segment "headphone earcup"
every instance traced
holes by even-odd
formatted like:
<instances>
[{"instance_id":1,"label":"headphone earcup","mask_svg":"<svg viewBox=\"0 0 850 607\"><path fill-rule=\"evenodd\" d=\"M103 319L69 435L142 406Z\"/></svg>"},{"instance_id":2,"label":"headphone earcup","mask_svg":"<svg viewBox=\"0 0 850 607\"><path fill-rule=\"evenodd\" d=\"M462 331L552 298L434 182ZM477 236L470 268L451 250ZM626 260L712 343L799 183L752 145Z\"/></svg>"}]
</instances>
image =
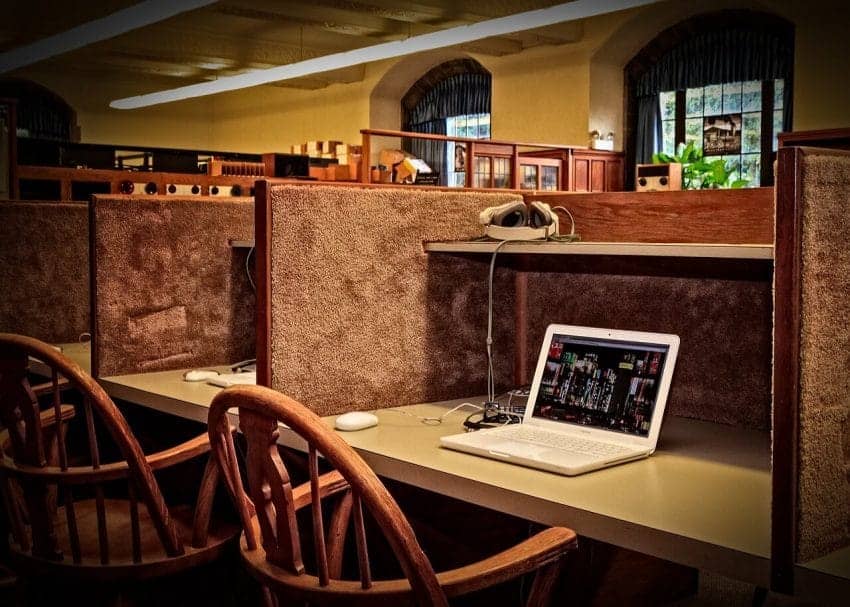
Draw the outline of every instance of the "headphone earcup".
<instances>
[{"instance_id":1,"label":"headphone earcup","mask_svg":"<svg viewBox=\"0 0 850 607\"><path fill-rule=\"evenodd\" d=\"M552 224L554 220L553 213L549 205L539 201L532 201L528 209L529 216L528 219L528 225L533 228L540 228L548 226Z\"/></svg>"},{"instance_id":2,"label":"headphone earcup","mask_svg":"<svg viewBox=\"0 0 850 607\"><path fill-rule=\"evenodd\" d=\"M496 207L491 207L481 212L480 219L482 224L504 227L521 227L526 225L528 220L528 211L526 205L520 201L507 203Z\"/></svg>"}]
</instances>

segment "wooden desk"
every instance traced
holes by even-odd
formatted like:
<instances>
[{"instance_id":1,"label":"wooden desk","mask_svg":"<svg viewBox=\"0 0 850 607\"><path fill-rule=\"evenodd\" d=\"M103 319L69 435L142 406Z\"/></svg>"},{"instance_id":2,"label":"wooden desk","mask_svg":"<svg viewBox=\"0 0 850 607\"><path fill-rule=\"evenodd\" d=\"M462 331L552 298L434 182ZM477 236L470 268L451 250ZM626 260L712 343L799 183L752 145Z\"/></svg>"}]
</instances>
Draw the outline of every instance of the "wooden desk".
<instances>
[{"instance_id":1,"label":"wooden desk","mask_svg":"<svg viewBox=\"0 0 850 607\"><path fill-rule=\"evenodd\" d=\"M91 373L91 346L90 342L72 342L68 343L54 344L61 349L62 354L74 361L87 373ZM45 365L40 361L31 359L30 370L32 372L45 377L50 377L51 373L50 368Z\"/></svg>"},{"instance_id":2,"label":"wooden desk","mask_svg":"<svg viewBox=\"0 0 850 607\"><path fill-rule=\"evenodd\" d=\"M658 452L649 459L569 478L439 448L438 437L462 431L463 409L448 416L441 426L428 426L413 416L439 415L459 401L417 405L376 411L381 423L376 427L344 435L379 475L548 525L563 524L588 537L766 587L769 578L770 520L769 434L671 416L665 420ZM181 370L104 378L100 381L111 396L204 423L210 401L220 389L205 384L183 382ZM285 428L281 433L281 443L296 448L304 448Z\"/></svg>"}]
</instances>

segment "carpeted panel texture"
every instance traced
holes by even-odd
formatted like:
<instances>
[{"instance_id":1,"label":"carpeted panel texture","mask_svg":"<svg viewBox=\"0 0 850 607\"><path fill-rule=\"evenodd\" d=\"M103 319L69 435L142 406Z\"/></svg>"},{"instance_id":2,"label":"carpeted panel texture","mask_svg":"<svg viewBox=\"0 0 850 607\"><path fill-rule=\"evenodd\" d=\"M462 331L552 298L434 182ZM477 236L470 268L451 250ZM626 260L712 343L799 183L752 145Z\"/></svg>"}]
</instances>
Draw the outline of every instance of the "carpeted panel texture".
<instances>
[{"instance_id":1,"label":"carpeted panel texture","mask_svg":"<svg viewBox=\"0 0 850 607\"><path fill-rule=\"evenodd\" d=\"M847 236L850 231L850 155L807 152L803 158L802 185L802 316L799 431L798 561L805 562L850 544L850 481L847 474L850 461L850 319L850 251Z\"/></svg>"},{"instance_id":2,"label":"carpeted panel texture","mask_svg":"<svg viewBox=\"0 0 850 607\"><path fill-rule=\"evenodd\" d=\"M424 254L422 241L478 237L482 231L476 220L481 208L522 199L517 195L335 187L275 186L271 187L272 227L271 293L272 317L270 348L273 387L301 401L320 414L328 415L355 409L378 408L481 394L486 391L487 279L489 256L466 257ZM510 378L513 359L513 274L502 272L498 278L494 328L495 341L512 346L498 350L495 365L497 378Z\"/></svg>"},{"instance_id":3,"label":"carpeted panel texture","mask_svg":"<svg viewBox=\"0 0 850 607\"><path fill-rule=\"evenodd\" d=\"M771 365L771 294L770 267L764 262L734 262L640 258L603 258L590 260L573 259L569 262L572 272L529 274L529 368L532 373L546 325L553 322L611 328L673 333L680 336L681 343L667 407L668 414L764 430L769 429Z\"/></svg>"},{"instance_id":4,"label":"carpeted panel texture","mask_svg":"<svg viewBox=\"0 0 850 607\"><path fill-rule=\"evenodd\" d=\"M93 340L98 362L97 375L104 376L230 363L255 356L255 296L246 274L247 249L233 249L228 241L253 239L253 201L242 199L162 198L96 197L93 203L96 307L97 320Z\"/></svg>"},{"instance_id":5,"label":"carpeted panel texture","mask_svg":"<svg viewBox=\"0 0 850 607\"><path fill-rule=\"evenodd\" d=\"M73 342L90 330L88 239L88 216L86 203L64 203L0 201L0 307L0 331L24 334L52 343Z\"/></svg>"}]
</instances>

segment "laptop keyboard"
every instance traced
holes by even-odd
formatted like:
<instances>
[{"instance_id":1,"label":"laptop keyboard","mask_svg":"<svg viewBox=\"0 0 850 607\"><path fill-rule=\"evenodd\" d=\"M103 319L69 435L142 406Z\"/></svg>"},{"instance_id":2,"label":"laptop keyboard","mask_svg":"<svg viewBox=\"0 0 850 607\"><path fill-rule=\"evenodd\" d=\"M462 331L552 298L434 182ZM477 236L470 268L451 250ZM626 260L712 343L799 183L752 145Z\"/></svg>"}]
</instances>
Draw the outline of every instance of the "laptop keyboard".
<instances>
[{"instance_id":1,"label":"laptop keyboard","mask_svg":"<svg viewBox=\"0 0 850 607\"><path fill-rule=\"evenodd\" d=\"M577 453L594 456L614 456L632 451L629 448L614 444L601 442L563 434L551 432L525 424L521 424L511 427L510 438Z\"/></svg>"}]
</instances>

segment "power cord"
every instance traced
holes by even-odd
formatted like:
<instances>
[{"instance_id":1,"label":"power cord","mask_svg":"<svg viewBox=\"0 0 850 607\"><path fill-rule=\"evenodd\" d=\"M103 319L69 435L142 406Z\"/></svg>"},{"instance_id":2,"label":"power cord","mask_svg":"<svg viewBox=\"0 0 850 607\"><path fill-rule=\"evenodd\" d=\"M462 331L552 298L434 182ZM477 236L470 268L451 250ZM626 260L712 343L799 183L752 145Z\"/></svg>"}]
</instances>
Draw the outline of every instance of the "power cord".
<instances>
[{"instance_id":1,"label":"power cord","mask_svg":"<svg viewBox=\"0 0 850 607\"><path fill-rule=\"evenodd\" d=\"M404 410L393 408L384 409L385 411L389 411L416 418L426 425L440 425L447 416L456 411L464 407L471 407L480 410L484 408L469 402L465 402L456 406L439 416L419 416Z\"/></svg>"},{"instance_id":2,"label":"power cord","mask_svg":"<svg viewBox=\"0 0 850 607\"><path fill-rule=\"evenodd\" d=\"M250 267L250 259L254 251L255 247L251 247L248 252L246 256L245 267L246 275L250 285L252 291L256 293L256 287L251 274Z\"/></svg>"}]
</instances>

